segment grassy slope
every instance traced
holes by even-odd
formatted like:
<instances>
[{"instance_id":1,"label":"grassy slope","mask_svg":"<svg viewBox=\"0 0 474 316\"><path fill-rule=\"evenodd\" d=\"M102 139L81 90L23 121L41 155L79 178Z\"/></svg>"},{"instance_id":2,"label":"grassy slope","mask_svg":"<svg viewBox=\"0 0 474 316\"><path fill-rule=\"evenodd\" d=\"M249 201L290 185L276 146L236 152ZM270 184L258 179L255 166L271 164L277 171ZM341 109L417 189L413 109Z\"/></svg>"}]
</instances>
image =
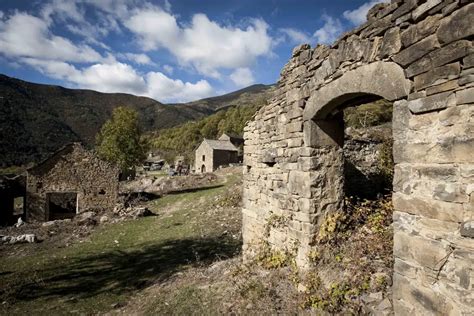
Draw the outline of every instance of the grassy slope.
<instances>
[{"instance_id":1,"label":"grassy slope","mask_svg":"<svg viewBox=\"0 0 474 316\"><path fill-rule=\"evenodd\" d=\"M37 314L94 313L107 311L125 303L138 291L153 283L166 281L169 277L194 265L213 261L217 258L230 257L240 251L240 241L238 233L240 222L239 210L233 208L213 214L212 219L201 216L203 210L212 208L217 196L220 196L240 178L236 175L229 175L226 184L179 194L166 196L151 203L151 207L159 216L101 226L86 241L63 248L45 249L27 257L0 257L0 303L0 314L23 314L27 311L33 311ZM226 230L235 231L235 235L224 234ZM20 247L35 247L35 245L23 245Z\"/></svg>"}]
</instances>

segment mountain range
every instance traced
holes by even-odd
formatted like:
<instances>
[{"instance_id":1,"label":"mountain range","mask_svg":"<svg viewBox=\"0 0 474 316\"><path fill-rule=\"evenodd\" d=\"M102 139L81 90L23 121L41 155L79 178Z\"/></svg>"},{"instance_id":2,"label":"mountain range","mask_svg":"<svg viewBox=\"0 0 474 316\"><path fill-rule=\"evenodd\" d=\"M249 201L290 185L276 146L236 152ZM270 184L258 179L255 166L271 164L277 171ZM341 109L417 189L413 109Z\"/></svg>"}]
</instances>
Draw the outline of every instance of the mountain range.
<instances>
[{"instance_id":1,"label":"mountain range","mask_svg":"<svg viewBox=\"0 0 474 316\"><path fill-rule=\"evenodd\" d=\"M70 89L59 86L31 83L0 74L0 168L11 166L17 166L39 161L66 144L75 141L79 141L89 147L94 146L95 136L103 124L111 115L113 109L119 106L129 106L138 112L143 131L151 131L175 126L190 120L195 120L212 114L221 109L236 106L241 106L251 103L260 98L267 99L272 89L271 85L258 84L224 95L181 104L163 104L150 98L121 93L103 93L91 90L75 89Z\"/></svg>"}]
</instances>

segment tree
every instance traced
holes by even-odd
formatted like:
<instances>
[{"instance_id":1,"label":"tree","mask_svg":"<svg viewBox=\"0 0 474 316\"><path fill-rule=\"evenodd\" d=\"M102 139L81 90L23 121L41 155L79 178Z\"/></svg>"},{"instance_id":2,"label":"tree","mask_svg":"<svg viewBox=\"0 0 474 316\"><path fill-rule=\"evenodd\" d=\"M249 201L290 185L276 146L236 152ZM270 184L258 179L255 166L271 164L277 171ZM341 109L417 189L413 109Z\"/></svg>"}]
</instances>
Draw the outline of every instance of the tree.
<instances>
[{"instance_id":1,"label":"tree","mask_svg":"<svg viewBox=\"0 0 474 316\"><path fill-rule=\"evenodd\" d=\"M147 146L141 139L141 133L138 121L138 115L135 110L125 107L116 107L113 112L111 119L105 122L100 131L96 137L96 150L99 156L103 159L116 164L123 170L132 168L145 159L146 157Z\"/></svg>"}]
</instances>

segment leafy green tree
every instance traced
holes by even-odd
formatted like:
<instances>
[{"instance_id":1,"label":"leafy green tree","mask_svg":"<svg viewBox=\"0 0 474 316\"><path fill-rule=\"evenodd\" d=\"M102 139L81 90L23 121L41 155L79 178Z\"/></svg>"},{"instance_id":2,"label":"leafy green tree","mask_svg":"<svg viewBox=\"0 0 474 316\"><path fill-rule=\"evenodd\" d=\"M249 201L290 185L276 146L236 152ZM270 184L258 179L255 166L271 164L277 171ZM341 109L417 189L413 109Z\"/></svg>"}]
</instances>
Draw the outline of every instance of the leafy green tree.
<instances>
[{"instance_id":1,"label":"leafy green tree","mask_svg":"<svg viewBox=\"0 0 474 316\"><path fill-rule=\"evenodd\" d=\"M100 158L116 164L123 170L132 168L145 159L146 157L147 146L141 139L141 133L138 120L138 115L135 110L125 107L116 107L113 112L111 119L105 122L100 131L96 137L96 150Z\"/></svg>"}]
</instances>

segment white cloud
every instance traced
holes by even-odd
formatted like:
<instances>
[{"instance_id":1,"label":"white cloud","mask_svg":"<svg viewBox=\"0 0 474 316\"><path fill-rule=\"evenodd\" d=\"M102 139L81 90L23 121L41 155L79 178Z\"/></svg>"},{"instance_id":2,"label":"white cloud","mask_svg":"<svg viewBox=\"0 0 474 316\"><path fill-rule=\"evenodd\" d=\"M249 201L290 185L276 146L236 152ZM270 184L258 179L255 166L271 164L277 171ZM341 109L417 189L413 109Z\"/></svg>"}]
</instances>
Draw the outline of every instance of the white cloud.
<instances>
[{"instance_id":1,"label":"white cloud","mask_svg":"<svg viewBox=\"0 0 474 316\"><path fill-rule=\"evenodd\" d=\"M313 34L313 37L316 39L317 43L326 44L330 44L337 39L337 38L343 31L342 24L339 19L330 16L326 14L322 14L322 20L324 21L324 25Z\"/></svg>"},{"instance_id":2,"label":"white cloud","mask_svg":"<svg viewBox=\"0 0 474 316\"><path fill-rule=\"evenodd\" d=\"M171 66L166 64L163 66L163 70L167 73L171 75L173 74L174 70L175 69Z\"/></svg>"},{"instance_id":3,"label":"white cloud","mask_svg":"<svg viewBox=\"0 0 474 316\"><path fill-rule=\"evenodd\" d=\"M384 2L390 2L387 0L373 0L363 4L356 9L352 10L347 10L343 12L343 14L344 18L351 22L354 25L359 25L365 22L366 20L367 12L376 4Z\"/></svg>"},{"instance_id":4,"label":"white cloud","mask_svg":"<svg viewBox=\"0 0 474 316\"><path fill-rule=\"evenodd\" d=\"M311 36L299 30L292 28L281 28L280 31L284 34L290 39L292 43L297 45L300 44L307 43L311 43Z\"/></svg>"},{"instance_id":5,"label":"white cloud","mask_svg":"<svg viewBox=\"0 0 474 316\"><path fill-rule=\"evenodd\" d=\"M254 83L256 81L255 80L251 71L249 68L238 68L229 76L236 86L241 87L245 87L250 85Z\"/></svg>"},{"instance_id":6,"label":"white cloud","mask_svg":"<svg viewBox=\"0 0 474 316\"><path fill-rule=\"evenodd\" d=\"M195 83L188 82L184 82L178 79L172 79L160 72L149 72L145 75L139 74L134 68L127 64L116 62L95 64L91 66L79 69L72 65L61 61L49 61L40 59L28 58L21 58L21 62L31 66L50 77L66 81L74 85L74 87L96 90L102 92L128 93L137 95L148 96L162 102L185 102L208 97L214 95L214 90L210 84L205 80L200 80Z\"/></svg>"},{"instance_id":7,"label":"white cloud","mask_svg":"<svg viewBox=\"0 0 474 316\"><path fill-rule=\"evenodd\" d=\"M0 53L10 57L23 57L40 58L54 60L78 62L93 62L101 60L102 56L88 45L75 45L70 40L63 37L52 34L49 30L46 22L34 16L24 13L16 12L0 25Z\"/></svg>"},{"instance_id":8,"label":"white cloud","mask_svg":"<svg viewBox=\"0 0 474 316\"><path fill-rule=\"evenodd\" d=\"M154 64L149 57L145 54L141 53L142 54L130 53L126 53L121 55L124 58L134 62L134 63L142 65L152 65Z\"/></svg>"},{"instance_id":9,"label":"white cloud","mask_svg":"<svg viewBox=\"0 0 474 316\"><path fill-rule=\"evenodd\" d=\"M205 80L200 80L195 83L185 82L178 79L175 80L168 77L160 72L150 72L146 75L149 90L148 91L148 95L158 100L166 102L185 102L204 98L213 95L213 89L209 83Z\"/></svg>"},{"instance_id":10,"label":"white cloud","mask_svg":"<svg viewBox=\"0 0 474 316\"><path fill-rule=\"evenodd\" d=\"M257 57L271 54L272 39L267 32L268 26L262 19L253 19L245 29L229 26L223 26L211 20L204 14L196 14L189 25L179 26L175 16L157 7L150 7L145 9L136 11L134 15L125 21L125 25L138 36L140 44L144 50L153 50L164 48L171 52L177 59L180 64L193 66L199 73L212 77L220 77L219 68L233 69L243 67L249 67Z\"/></svg>"}]
</instances>

